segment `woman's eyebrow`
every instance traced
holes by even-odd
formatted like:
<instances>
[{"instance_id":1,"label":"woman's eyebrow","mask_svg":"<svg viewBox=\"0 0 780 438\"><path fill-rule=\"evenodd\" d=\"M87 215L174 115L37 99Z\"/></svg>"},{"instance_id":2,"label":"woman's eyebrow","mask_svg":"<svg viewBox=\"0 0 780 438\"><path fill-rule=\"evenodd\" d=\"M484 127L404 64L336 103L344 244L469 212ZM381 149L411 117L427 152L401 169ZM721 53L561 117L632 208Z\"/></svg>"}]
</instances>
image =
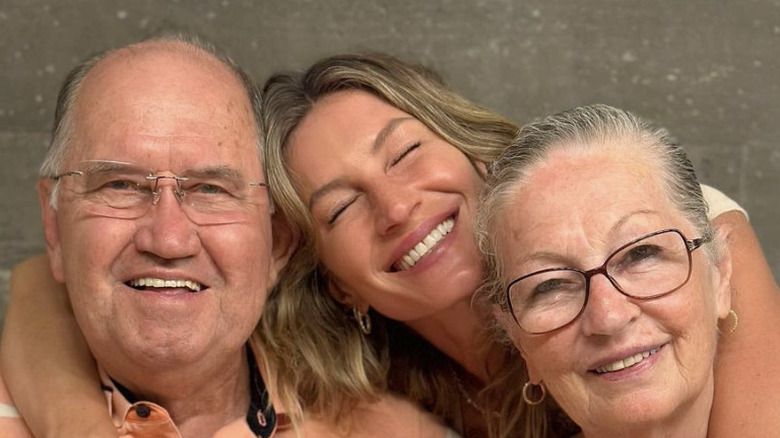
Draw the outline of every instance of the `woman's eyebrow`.
<instances>
[{"instance_id":1,"label":"woman's eyebrow","mask_svg":"<svg viewBox=\"0 0 780 438\"><path fill-rule=\"evenodd\" d=\"M377 134L371 147L371 155L375 154L383 145L386 140L402 123L416 119L410 116L404 116L391 119L385 125ZM309 200L309 209L311 210L313 207L319 200L330 192L344 187L348 185L343 179L337 179L326 184L313 192Z\"/></svg>"},{"instance_id":2,"label":"woman's eyebrow","mask_svg":"<svg viewBox=\"0 0 780 438\"><path fill-rule=\"evenodd\" d=\"M376 153L386 140L399 125L406 121L415 120L412 116L405 116L391 119L378 133L373 143L371 150L372 154Z\"/></svg>"},{"instance_id":3,"label":"woman's eyebrow","mask_svg":"<svg viewBox=\"0 0 780 438\"><path fill-rule=\"evenodd\" d=\"M329 182L313 192L310 198L308 204L310 212L316 203L322 198L329 194L329 193L348 186L348 184L346 180L340 178Z\"/></svg>"}]
</instances>

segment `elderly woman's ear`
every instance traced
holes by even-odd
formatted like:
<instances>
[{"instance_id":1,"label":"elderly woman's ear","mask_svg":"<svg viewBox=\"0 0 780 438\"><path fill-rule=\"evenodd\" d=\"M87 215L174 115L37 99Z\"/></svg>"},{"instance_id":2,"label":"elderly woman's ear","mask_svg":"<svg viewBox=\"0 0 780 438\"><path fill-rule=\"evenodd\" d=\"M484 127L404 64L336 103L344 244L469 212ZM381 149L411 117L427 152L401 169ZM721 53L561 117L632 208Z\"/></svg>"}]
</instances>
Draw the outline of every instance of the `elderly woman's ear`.
<instances>
[{"instance_id":1,"label":"elderly woman's ear","mask_svg":"<svg viewBox=\"0 0 780 438\"><path fill-rule=\"evenodd\" d=\"M719 319L728 318L731 307L731 295L732 291L731 286L732 263L731 252L729 248L728 240L733 230L733 225L728 222L722 222L713 224L716 234L716 241L721 244L719 260L715 260L715 265L713 271L713 289L716 294L716 306Z\"/></svg>"},{"instance_id":2,"label":"elderly woman's ear","mask_svg":"<svg viewBox=\"0 0 780 438\"><path fill-rule=\"evenodd\" d=\"M516 335L522 331L509 311L503 310L497 305L492 305L492 315L496 322L499 326L498 330L502 331L505 336L512 342L521 355L525 363L531 384L540 384L542 378L535 366L529 359L521 342L517 342ZM507 339L499 339L499 342L507 342Z\"/></svg>"}]
</instances>

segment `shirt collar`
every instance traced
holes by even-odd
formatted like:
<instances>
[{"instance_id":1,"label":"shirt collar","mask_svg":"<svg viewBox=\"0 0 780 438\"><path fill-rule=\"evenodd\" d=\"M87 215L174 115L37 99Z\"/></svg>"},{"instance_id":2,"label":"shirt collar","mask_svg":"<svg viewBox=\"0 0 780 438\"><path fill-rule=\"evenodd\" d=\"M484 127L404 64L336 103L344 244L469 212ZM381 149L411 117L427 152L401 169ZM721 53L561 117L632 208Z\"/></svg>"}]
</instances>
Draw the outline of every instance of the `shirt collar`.
<instances>
[{"instance_id":1,"label":"shirt collar","mask_svg":"<svg viewBox=\"0 0 780 438\"><path fill-rule=\"evenodd\" d=\"M252 432L259 438L268 438L272 436L277 425L277 416L262 376L260 372L252 349L247 345L246 349L249 374L250 380L249 384L250 396L250 402L246 416L246 422ZM127 401L131 405L141 401L128 389L111 377L108 376L114 386ZM103 384L103 389L109 391L112 389Z\"/></svg>"}]
</instances>

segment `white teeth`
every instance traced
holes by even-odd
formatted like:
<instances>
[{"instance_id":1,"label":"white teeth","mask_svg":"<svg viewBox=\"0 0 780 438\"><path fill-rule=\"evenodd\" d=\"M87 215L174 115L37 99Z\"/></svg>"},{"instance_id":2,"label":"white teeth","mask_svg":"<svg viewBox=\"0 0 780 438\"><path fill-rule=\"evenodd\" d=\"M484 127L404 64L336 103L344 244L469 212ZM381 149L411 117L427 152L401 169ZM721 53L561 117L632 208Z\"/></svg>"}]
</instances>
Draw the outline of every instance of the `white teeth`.
<instances>
[{"instance_id":1,"label":"white teeth","mask_svg":"<svg viewBox=\"0 0 780 438\"><path fill-rule=\"evenodd\" d=\"M396 263L397 270L407 270L413 267L416 263L436 246L454 227L454 218L449 218L436 227L409 251L406 255L402 256L400 261Z\"/></svg>"},{"instance_id":2,"label":"white teeth","mask_svg":"<svg viewBox=\"0 0 780 438\"><path fill-rule=\"evenodd\" d=\"M193 291L200 291L202 287L201 283L189 280L168 280L156 278L137 278L129 281L129 285L135 287L144 287L167 288L187 288Z\"/></svg>"},{"instance_id":3,"label":"white teeth","mask_svg":"<svg viewBox=\"0 0 780 438\"><path fill-rule=\"evenodd\" d=\"M634 365L640 362L646 358L658 352L658 348L639 353L621 360L616 361L612 363L596 368L595 371L600 374L617 371L621 370Z\"/></svg>"}]
</instances>

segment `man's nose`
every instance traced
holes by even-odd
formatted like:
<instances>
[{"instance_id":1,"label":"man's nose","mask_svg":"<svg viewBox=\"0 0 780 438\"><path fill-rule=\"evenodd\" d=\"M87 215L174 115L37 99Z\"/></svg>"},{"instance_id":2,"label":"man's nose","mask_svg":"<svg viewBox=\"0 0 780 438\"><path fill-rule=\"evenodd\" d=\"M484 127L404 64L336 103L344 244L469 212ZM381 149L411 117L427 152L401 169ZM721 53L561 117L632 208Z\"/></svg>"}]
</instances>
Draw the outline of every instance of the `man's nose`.
<instances>
[{"instance_id":1,"label":"man's nose","mask_svg":"<svg viewBox=\"0 0 780 438\"><path fill-rule=\"evenodd\" d=\"M176 194L178 187L174 181L160 181L155 197L155 201L144 216L138 219L139 227L135 237L136 246L139 251L146 252L165 259L176 259L189 257L199 253L201 245L196 225L189 219L185 211L185 207Z\"/></svg>"},{"instance_id":2,"label":"man's nose","mask_svg":"<svg viewBox=\"0 0 780 438\"><path fill-rule=\"evenodd\" d=\"M633 299L621 293L603 273L591 277L588 301L582 315L582 329L585 335L613 335L621 331L641 314L641 308Z\"/></svg>"}]
</instances>

